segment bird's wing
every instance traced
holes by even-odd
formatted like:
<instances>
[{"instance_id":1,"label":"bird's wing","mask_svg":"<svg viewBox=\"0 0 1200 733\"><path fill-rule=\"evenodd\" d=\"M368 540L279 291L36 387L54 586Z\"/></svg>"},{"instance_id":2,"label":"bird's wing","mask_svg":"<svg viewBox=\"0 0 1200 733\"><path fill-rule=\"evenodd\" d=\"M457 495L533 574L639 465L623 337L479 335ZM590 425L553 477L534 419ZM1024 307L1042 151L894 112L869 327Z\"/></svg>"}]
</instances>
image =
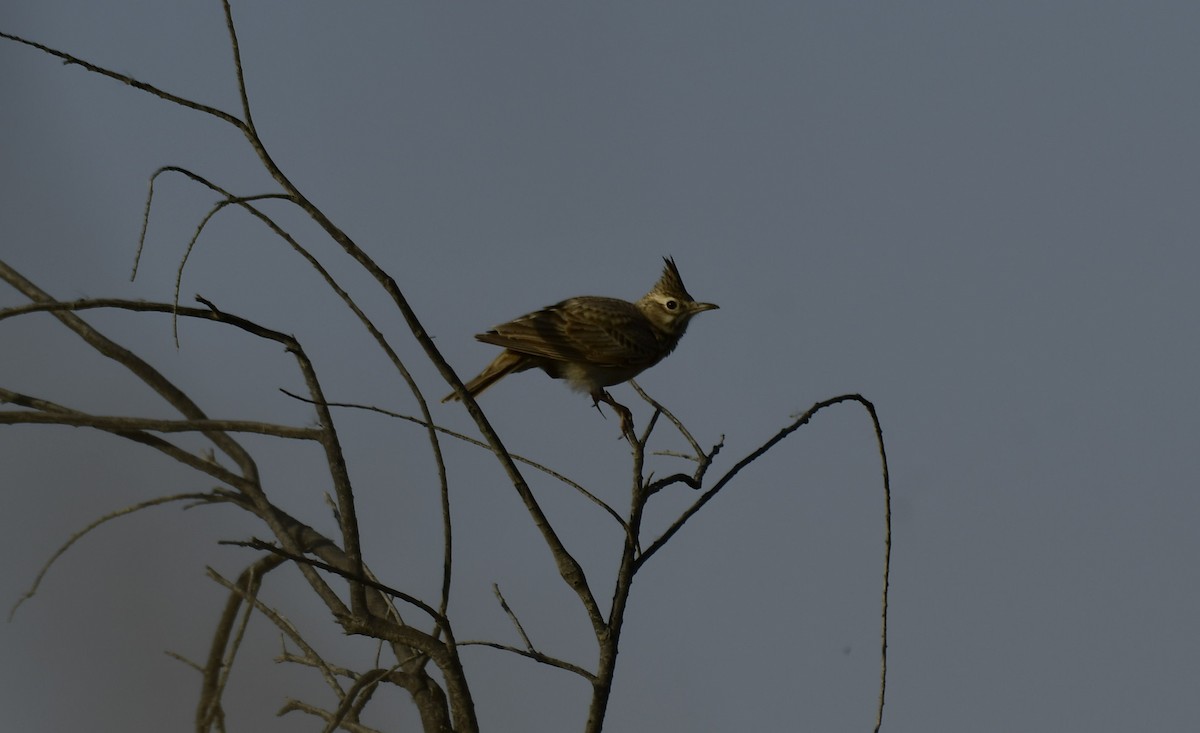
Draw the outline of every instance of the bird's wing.
<instances>
[{"instance_id":1,"label":"bird's wing","mask_svg":"<svg viewBox=\"0 0 1200 733\"><path fill-rule=\"evenodd\" d=\"M633 304L617 299L588 296L568 300L521 317L476 336L478 340L506 348L516 352L560 361L589 363L604 366L634 366L655 363L661 351L655 330Z\"/></svg>"}]
</instances>

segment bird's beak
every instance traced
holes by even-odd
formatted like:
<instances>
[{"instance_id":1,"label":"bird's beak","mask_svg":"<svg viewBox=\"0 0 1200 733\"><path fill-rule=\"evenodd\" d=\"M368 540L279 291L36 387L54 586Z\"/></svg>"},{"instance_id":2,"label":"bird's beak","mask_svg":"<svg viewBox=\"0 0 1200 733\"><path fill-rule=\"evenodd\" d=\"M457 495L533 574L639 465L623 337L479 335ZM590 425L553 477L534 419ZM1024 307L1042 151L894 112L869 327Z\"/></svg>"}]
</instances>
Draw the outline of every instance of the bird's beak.
<instances>
[{"instance_id":1,"label":"bird's beak","mask_svg":"<svg viewBox=\"0 0 1200 733\"><path fill-rule=\"evenodd\" d=\"M711 303L693 303L691 309L692 311L697 313L700 312L719 309L718 305Z\"/></svg>"}]
</instances>

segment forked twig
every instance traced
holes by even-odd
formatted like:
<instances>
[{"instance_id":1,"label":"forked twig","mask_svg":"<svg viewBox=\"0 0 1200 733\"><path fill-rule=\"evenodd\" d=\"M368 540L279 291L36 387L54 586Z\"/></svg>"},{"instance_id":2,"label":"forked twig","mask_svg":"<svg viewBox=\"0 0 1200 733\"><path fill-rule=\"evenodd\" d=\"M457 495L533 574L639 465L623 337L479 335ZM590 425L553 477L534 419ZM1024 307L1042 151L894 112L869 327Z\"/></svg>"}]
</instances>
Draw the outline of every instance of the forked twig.
<instances>
[{"instance_id":1,"label":"forked twig","mask_svg":"<svg viewBox=\"0 0 1200 733\"><path fill-rule=\"evenodd\" d=\"M557 658L545 654L537 650L533 644L520 621L505 599L498 585L494 583L493 590L502 608L516 629L524 644L524 649L500 643L484 641L468 641L460 642L458 646L482 646L511 652L544 664L577 674L590 681L595 681L595 675L578 666Z\"/></svg>"}]
</instances>

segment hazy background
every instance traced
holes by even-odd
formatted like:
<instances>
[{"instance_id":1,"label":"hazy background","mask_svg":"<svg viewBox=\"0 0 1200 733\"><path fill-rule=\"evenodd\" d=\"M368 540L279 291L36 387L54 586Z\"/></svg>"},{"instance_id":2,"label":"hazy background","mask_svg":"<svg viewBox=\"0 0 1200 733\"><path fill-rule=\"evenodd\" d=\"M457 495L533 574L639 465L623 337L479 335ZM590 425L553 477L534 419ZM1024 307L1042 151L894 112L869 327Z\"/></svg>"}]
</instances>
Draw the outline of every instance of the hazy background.
<instances>
[{"instance_id":1,"label":"hazy background","mask_svg":"<svg viewBox=\"0 0 1200 733\"><path fill-rule=\"evenodd\" d=\"M286 173L395 277L451 362L468 378L495 354L471 334L572 294L640 297L673 254L693 295L723 307L696 320L675 355L639 380L709 445L726 436L716 475L816 401L852 390L877 403L891 454L895 517L888 731L1188 730L1200 687L1197 374L1200 8L1195 2L712 3L683 2L234 3L246 74L260 133ZM648 565L633 592L608 731L869 730L876 698L882 507L871 425L858 407L830 409L737 480ZM216 197L177 176L160 179L139 279L128 282L150 174L161 165L183 165L242 195L275 190L233 128L6 41L0 44L0 256L55 295L170 299L185 244ZM234 576L253 555L214 543L264 533L230 509L168 506L114 521L77 543L0 633L0 710L11 731L189 729L199 675L162 651L202 660L224 594L203 567ZM210 489L210 481L116 438L66 428L8 427L1 430L0 607L14 603L61 542L100 514L156 495ZM180 292L299 336L315 357L328 398L415 412L413 399L354 320L292 252L244 214L230 210L214 219L193 252ZM540 649L592 667L590 628L489 455L448 440L459 562L453 604L459 637L520 642L490 593L497 581ZM0 27L230 112L238 105L220 5L213 2L8 2ZM423 433L382 417L339 412L372 566L385 581L434 599L440 570L436 486ZM166 317L95 312L88 319L162 368L214 416L310 423L312 412L276 391L303 385L281 349L203 324L183 323L177 352ZM586 399L535 373L504 380L482 402L510 448L566 472L621 509L628 504L628 449ZM45 315L0 322L0 385L98 413L170 415L160 401ZM581 680L493 650L465 651L486 731L580 730L589 690ZM320 730L314 719L272 717L288 695L330 703L314 673L273 664L279 634L256 618L228 699L232 730ZM611 522L568 489L530 473L537 494L605 601L621 537ZM299 215L276 203L267 207L338 275L400 346L429 398L447 389L423 362L392 305ZM267 485L289 510L329 530L319 453L314 446L277 447L251 436ZM368 667L373 648L340 635L290 571L268 579L263 596L303 628L332 662ZM402 696L386 695L366 722L387 730L411 730L415 716ZM656 498L646 536L655 536L694 495L679 486ZM460 405L436 407L439 422L472 431ZM655 459L659 476L682 467L676 458ZM0 306L23 302L6 288Z\"/></svg>"}]
</instances>

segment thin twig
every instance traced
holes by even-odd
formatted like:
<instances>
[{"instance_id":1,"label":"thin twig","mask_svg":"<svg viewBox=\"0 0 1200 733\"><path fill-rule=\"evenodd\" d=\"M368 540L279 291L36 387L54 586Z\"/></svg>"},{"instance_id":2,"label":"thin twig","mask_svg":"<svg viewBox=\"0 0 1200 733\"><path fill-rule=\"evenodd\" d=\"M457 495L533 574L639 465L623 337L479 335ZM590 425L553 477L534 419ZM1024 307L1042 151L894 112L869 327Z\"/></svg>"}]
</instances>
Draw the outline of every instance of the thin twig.
<instances>
[{"instance_id":1,"label":"thin twig","mask_svg":"<svg viewBox=\"0 0 1200 733\"><path fill-rule=\"evenodd\" d=\"M197 731L207 731L214 727L223 730L224 713L222 703L222 696L228 674L228 664L232 663L233 657L227 657L227 651L236 633L236 626L240 610L249 605L245 603L247 596L256 591L263 577L272 570L282 564L282 560L268 555L255 561L240 574L238 584L230 583L210 570L210 577L227 586L230 592L220 615L210 643L208 657L203 667L199 698L195 715Z\"/></svg>"},{"instance_id":2,"label":"thin twig","mask_svg":"<svg viewBox=\"0 0 1200 733\"><path fill-rule=\"evenodd\" d=\"M244 575L244 585L235 586L221 576L211 567L206 568L208 575L241 595L243 600L243 611L230 640L225 646L226 653L220 666L220 671L210 701L215 704L220 704L246 631L257 600L257 593L261 584L261 579L253 564Z\"/></svg>"},{"instance_id":3,"label":"thin twig","mask_svg":"<svg viewBox=\"0 0 1200 733\"><path fill-rule=\"evenodd\" d=\"M145 431L167 433L220 431L225 432L262 434L279 438L318 441L323 439L322 431L314 428L299 428L269 423L251 421L210 419L190 420L167 420L118 416L91 415L82 413L49 413L34 411L0 411L0 424L52 424L77 427L90 427L109 432L122 432Z\"/></svg>"},{"instance_id":4,"label":"thin twig","mask_svg":"<svg viewBox=\"0 0 1200 733\"><path fill-rule=\"evenodd\" d=\"M163 652L165 655L182 663L183 664L192 668L199 672L204 671L201 665L191 660L179 653L167 650Z\"/></svg>"},{"instance_id":5,"label":"thin twig","mask_svg":"<svg viewBox=\"0 0 1200 733\"><path fill-rule=\"evenodd\" d=\"M80 66L89 71L115 80L168 101L215 117L243 130L246 126L241 120L226 112L179 96L138 80L133 77L98 66L75 56L15 35L0 32L0 37L28 46L61 59L66 63Z\"/></svg>"},{"instance_id":6,"label":"thin twig","mask_svg":"<svg viewBox=\"0 0 1200 733\"><path fill-rule=\"evenodd\" d=\"M188 242L177 268L174 286L173 305L178 309L180 298L181 287L184 270L203 231L211 219L224 208L231 205L246 205L253 201L268 199L276 199L291 200L286 194L260 194L251 196L239 197L228 195L225 200L217 202L202 218ZM176 348L180 348L178 325L178 315L174 313L172 321L172 332ZM139 241L138 255L135 259L135 268L141 253L141 245ZM148 202L146 215L148 220L149 206Z\"/></svg>"},{"instance_id":7,"label":"thin twig","mask_svg":"<svg viewBox=\"0 0 1200 733\"><path fill-rule=\"evenodd\" d=\"M394 667L390 669L376 669L361 673L342 698L332 716L328 721L322 733L332 733L344 722L357 723L358 721L349 717L355 709L356 703L361 695L368 697L380 681L384 680L398 668Z\"/></svg>"},{"instance_id":8,"label":"thin twig","mask_svg":"<svg viewBox=\"0 0 1200 733\"><path fill-rule=\"evenodd\" d=\"M673 413L651 397L640 387L635 380L630 380L629 383L642 399L654 407L656 412L660 412L668 418L680 433L688 442L691 445L696 456L700 456L704 454L698 443L682 423Z\"/></svg>"},{"instance_id":9,"label":"thin twig","mask_svg":"<svg viewBox=\"0 0 1200 733\"><path fill-rule=\"evenodd\" d=\"M481 646L509 652L538 662L543 664L576 674L593 683L597 680L596 675L577 665L544 654L535 650L528 650L496 642L481 640L458 641L458 647L473 646Z\"/></svg>"},{"instance_id":10,"label":"thin twig","mask_svg":"<svg viewBox=\"0 0 1200 733\"><path fill-rule=\"evenodd\" d=\"M277 713L279 717L293 711L303 712L328 721L333 719L334 714L310 704L296 699L289 699ZM353 723L349 721L341 721L340 726L350 733L381 733L381 731L359 723Z\"/></svg>"},{"instance_id":11,"label":"thin twig","mask_svg":"<svg viewBox=\"0 0 1200 733\"><path fill-rule=\"evenodd\" d=\"M198 455L184 449L158 436L142 431L128 431L114 430L113 434L155 449L183 464L202 472L235 489L242 489L246 483L244 479L219 464L211 450L204 455ZM78 411L44 399L18 393L0 387L0 403L14 404L50 413L75 414L85 414Z\"/></svg>"},{"instance_id":12,"label":"thin twig","mask_svg":"<svg viewBox=\"0 0 1200 733\"><path fill-rule=\"evenodd\" d=\"M535 648L516 615L509 606L500 589L498 584L493 583L493 590L502 608L517 630L524 643L527 650L533 652Z\"/></svg>"},{"instance_id":13,"label":"thin twig","mask_svg":"<svg viewBox=\"0 0 1200 733\"><path fill-rule=\"evenodd\" d=\"M95 529L111 520L151 507L172 502L188 500L198 500L208 502L225 501L211 494L195 493L183 493L169 496L158 497L133 504L108 513L94 520L84 527L74 533L55 551L43 565L30 586L15 603L11 609L7 620L11 622L20 606L27 600L33 598L53 564L74 544Z\"/></svg>"},{"instance_id":14,"label":"thin twig","mask_svg":"<svg viewBox=\"0 0 1200 733\"><path fill-rule=\"evenodd\" d=\"M329 402L328 406L374 412L425 427L431 427L438 432L475 446L486 449L491 449L486 443L436 424L428 423L416 417L407 415L376 406L361 403ZM510 453L513 460L529 466L558 480L574 489L602 509L628 532L628 527L622 517L612 508L581 485L562 474L539 463L519 455ZM281 388L280 391L298 401L312 402L307 398Z\"/></svg>"},{"instance_id":15,"label":"thin twig","mask_svg":"<svg viewBox=\"0 0 1200 733\"><path fill-rule=\"evenodd\" d=\"M8 309L0 312L0 318L26 312L32 307L47 310L100 354L117 362L157 393L189 420L208 420L207 415L188 395L142 358L109 339L80 318L74 311L94 307L110 307L136 311L174 313L211 320L236 327L255 336L280 343L293 355L315 400L322 400L311 363L296 338L266 328L246 319L221 312L210 305L209 309L175 308L169 304L109 299L87 300L69 304L58 301L0 260L0 277L35 303L20 310ZM281 520L284 515L269 501L259 481L257 465L246 449L227 433L210 429L202 434L236 463L242 475L231 482L248 500L254 513L264 521L284 545L298 552L299 546ZM336 616L344 614L344 605L339 597L312 568L301 564L299 568L316 593ZM335 484L342 492L349 491L344 466L330 459L330 470ZM322 441L328 456L336 447L336 437L330 428ZM140 442L148 442L140 437L144 432L120 433Z\"/></svg>"},{"instance_id":16,"label":"thin twig","mask_svg":"<svg viewBox=\"0 0 1200 733\"><path fill-rule=\"evenodd\" d=\"M272 553L298 564L305 565L332 573L351 581L360 583L388 595L398 598L423 611L441 626L448 626L448 620L427 604L414 596L376 581L367 576L352 577L351 573L321 560L293 554L278 546L256 539L248 541L222 541L218 544L254 549Z\"/></svg>"}]
</instances>

